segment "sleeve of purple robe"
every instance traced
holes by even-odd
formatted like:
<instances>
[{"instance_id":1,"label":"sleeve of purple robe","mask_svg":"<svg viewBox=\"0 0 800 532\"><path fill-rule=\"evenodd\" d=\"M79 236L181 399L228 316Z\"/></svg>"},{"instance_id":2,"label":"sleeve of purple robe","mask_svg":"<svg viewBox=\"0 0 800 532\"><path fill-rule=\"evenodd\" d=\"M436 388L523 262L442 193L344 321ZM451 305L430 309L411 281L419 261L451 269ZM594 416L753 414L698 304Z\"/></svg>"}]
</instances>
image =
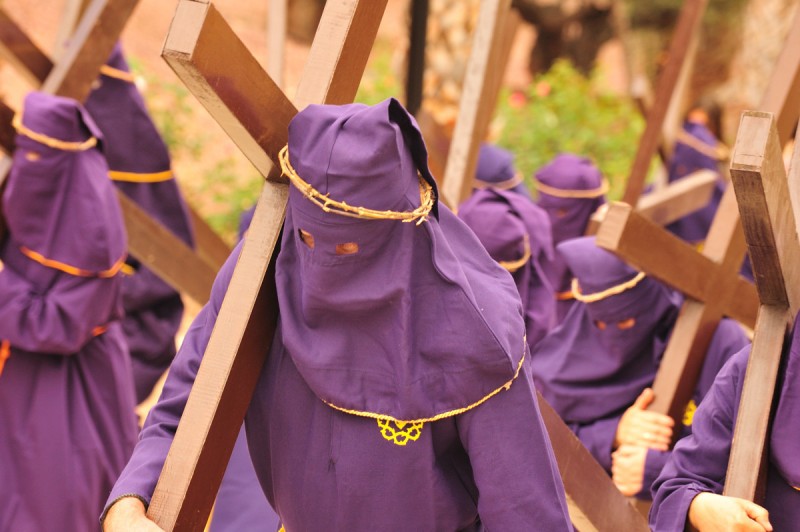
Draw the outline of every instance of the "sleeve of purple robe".
<instances>
[{"instance_id":1,"label":"sleeve of purple robe","mask_svg":"<svg viewBox=\"0 0 800 532\"><path fill-rule=\"evenodd\" d=\"M749 352L749 346L733 356L720 372L712 387L694 415L691 435L679 441L665 467L653 486L653 504L650 514L650 525L654 531L684 531L689 506L696 495L702 492L722 493L728 462L737 406Z\"/></svg>"},{"instance_id":2,"label":"sleeve of purple robe","mask_svg":"<svg viewBox=\"0 0 800 532\"><path fill-rule=\"evenodd\" d=\"M103 294L113 287L117 280L79 277L63 273L56 273L50 289L43 293L35 289L28 280L9 267L5 267L0 273L0 340L6 340L15 348L30 352L66 355L75 354L96 335L96 328L107 325L109 310L106 305L97 305L97 301L103 301Z\"/></svg>"},{"instance_id":3,"label":"sleeve of purple robe","mask_svg":"<svg viewBox=\"0 0 800 532\"><path fill-rule=\"evenodd\" d=\"M218 274L213 287L209 303L202 309L188 330L183 343L172 365L160 398L149 414L131 458L114 486L101 516L101 521L109 507L121 497L136 496L148 506L187 400L229 283L242 246L241 242L234 250Z\"/></svg>"},{"instance_id":4,"label":"sleeve of purple robe","mask_svg":"<svg viewBox=\"0 0 800 532\"><path fill-rule=\"evenodd\" d=\"M478 513L487 531L510 531L538 529L551 531L571 529L563 485L537 403L533 383L526 363L525 369L508 390L500 393L483 404L456 417L460 438L469 456L476 484L479 490ZM536 490L528 491L521 488L530 484L531 479L536 479ZM508 497L509 493L524 493L522 496Z\"/></svg>"},{"instance_id":5,"label":"sleeve of purple robe","mask_svg":"<svg viewBox=\"0 0 800 532\"><path fill-rule=\"evenodd\" d=\"M123 300L124 308L129 312L133 312L148 308L163 300L174 296L177 292L149 269L140 265L134 274L124 278L123 287Z\"/></svg>"},{"instance_id":6,"label":"sleeve of purple robe","mask_svg":"<svg viewBox=\"0 0 800 532\"><path fill-rule=\"evenodd\" d=\"M645 464L644 475L641 493L637 497L646 499L650 498L651 489L654 483L662 471L665 465L668 461L672 453L671 451L660 451L652 449L648 449Z\"/></svg>"},{"instance_id":7,"label":"sleeve of purple robe","mask_svg":"<svg viewBox=\"0 0 800 532\"><path fill-rule=\"evenodd\" d=\"M614 442L618 425L622 415L613 417L600 419L591 423L583 424L570 424L570 427L584 445L605 470L610 473L611 469L611 454L613 450Z\"/></svg>"}]
</instances>

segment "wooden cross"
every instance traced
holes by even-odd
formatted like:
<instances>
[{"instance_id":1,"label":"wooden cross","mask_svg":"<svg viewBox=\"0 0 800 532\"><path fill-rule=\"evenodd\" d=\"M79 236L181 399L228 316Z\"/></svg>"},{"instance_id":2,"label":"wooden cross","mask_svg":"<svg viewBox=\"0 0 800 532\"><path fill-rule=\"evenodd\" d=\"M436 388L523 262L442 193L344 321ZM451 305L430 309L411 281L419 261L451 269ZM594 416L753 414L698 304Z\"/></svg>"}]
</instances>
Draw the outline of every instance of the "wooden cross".
<instances>
[{"instance_id":1,"label":"wooden cross","mask_svg":"<svg viewBox=\"0 0 800 532\"><path fill-rule=\"evenodd\" d=\"M685 64L691 64L692 42L696 51L696 37L708 0L685 0L675 28L668 53L668 57L658 80L654 101L647 114L646 128L640 140L622 201L635 206L643 190L650 164L658 148L667 114L674 94L681 94L675 91Z\"/></svg>"},{"instance_id":2,"label":"wooden cross","mask_svg":"<svg viewBox=\"0 0 800 532\"><path fill-rule=\"evenodd\" d=\"M194 250L122 193L118 193L128 237L128 245L130 253L175 289L184 293L201 304L206 303L216 273L229 255L230 248L189 205L188 207L194 230L197 251ZM0 54L16 66L18 70L36 86L42 86L55 66L49 57L36 46L2 8L0 8ZM0 121L0 129L13 131L10 121Z\"/></svg>"},{"instance_id":3,"label":"wooden cross","mask_svg":"<svg viewBox=\"0 0 800 532\"><path fill-rule=\"evenodd\" d=\"M709 344L719 321L723 315L736 319L751 328L755 326L758 304L758 295L754 287L739 277L738 273L746 248L733 188L729 187L722 199L701 254L682 241L632 212L629 206L621 203L612 204L597 236L598 245L615 253L627 262L687 295L654 382L655 400L649 409L672 416L679 428L683 417L683 410L691 397ZM800 24L795 24L766 93L763 107L776 113L778 125L796 123L800 108L800 46L796 46ZM672 435L676 438L680 430L675 430Z\"/></svg>"},{"instance_id":4,"label":"wooden cross","mask_svg":"<svg viewBox=\"0 0 800 532\"><path fill-rule=\"evenodd\" d=\"M297 109L260 67L211 3L194 0L180 1L162 52L165 59L267 180L264 187L233 276L148 511L150 518L167 530L203 530L207 517L274 333L278 311L274 282L274 259L286 207L289 186L280 182L278 171L272 171L279 149L287 142L288 124ZM294 101L300 109L309 103L346 103L353 100L386 5L386 0L345 0L327 3Z\"/></svg>"},{"instance_id":5,"label":"wooden cross","mask_svg":"<svg viewBox=\"0 0 800 532\"><path fill-rule=\"evenodd\" d=\"M800 171L800 149L795 147L789 178L785 172L776 118L771 113L745 112L742 118L731 163L731 174L754 271L761 305L743 387L723 494L759 502L763 501L766 485L767 441L771 410L785 335L800 307L800 243L798 239L797 214Z\"/></svg>"},{"instance_id":6,"label":"wooden cross","mask_svg":"<svg viewBox=\"0 0 800 532\"><path fill-rule=\"evenodd\" d=\"M205 520L274 332L277 309L271 260L286 209L287 186L279 182L270 162L287 140L287 125L296 110L258 65L212 5L190 0L184 0L179 5L164 50L164 58L246 154L268 178L215 327L149 509L149 517L168 530L200 529ZM298 93L299 104L316 101L346 103L354 94L385 5L352 0L327 6ZM613 487L598 494L595 479L610 484L610 479L553 411L543 403L543 418L557 421L554 443L562 457L558 465L568 478L580 475L585 485L573 497L581 512L573 518L587 529L606 529L616 524L627 530L647 530L644 520ZM264 106L245 105L257 97ZM222 58L218 52L221 48L227 51Z\"/></svg>"}]
</instances>

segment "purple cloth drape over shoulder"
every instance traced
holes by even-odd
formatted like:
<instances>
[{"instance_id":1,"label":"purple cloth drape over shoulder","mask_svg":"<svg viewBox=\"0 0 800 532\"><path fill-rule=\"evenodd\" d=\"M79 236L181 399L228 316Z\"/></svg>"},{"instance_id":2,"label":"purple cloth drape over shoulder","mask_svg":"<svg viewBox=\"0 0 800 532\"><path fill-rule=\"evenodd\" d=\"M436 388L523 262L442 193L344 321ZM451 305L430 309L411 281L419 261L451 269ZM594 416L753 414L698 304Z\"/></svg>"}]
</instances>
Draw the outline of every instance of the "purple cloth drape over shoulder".
<instances>
[{"instance_id":1,"label":"purple cloth drape over shoulder","mask_svg":"<svg viewBox=\"0 0 800 532\"><path fill-rule=\"evenodd\" d=\"M130 70L118 43L106 65L114 69L98 77L99 86L92 91L85 106L103 133L105 141L105 150L111 177L118 188L164 226L189 245L193 245L193 235L187 208L171 171L171 162L167 149L146 108L145 103L135 84L125 76ZM175 336L181 323L183 308L180 295L134 257L129 257L128 262L134 273L125 277L123 285L123 300L126 313L123 325L130 348L138 403L147 398L175 355Z\"/></svg>"},{"instance_id":2,"label":"purple cloth drape over shoulder","mask_svg":"<svg viewBox=\"0 0 800 532\"><path fill-rule=\"evenodd\" d=\"M722 493L726 475L735 423L738 412L750 348L745 348L729 360L717 377L705 399L695 414L692 435L678 442L662 473L653 486L653 504L650 514L650 525L655 532L678 532L684 530L689 506L696 495L702 492ZM800 522L800 493L788 482L780 454L784 450L774 447L777 442L783 442L783 435L790 436L786 443L796 446L798 421L795 417L785 427L789 433L776 433L774 428L771 435L771 448L764 505L769 512L769 518L774 530L779 531L795 530ZM784 387L791 382L789 372L785 370L782 381ZM777 415L772 427L783 427L784 420L779 421ZM797 326L792 343L792 352L796 347ZM798 455L792 455L789 461L796 465ZM789 363L797 358L797 352L789 355ZM782 387L780 401L784 398Z\"/></svg>"},{"instance_id":3,"label":"purple cloth drape over shoulder","mask_svg":"<svg viewBox=\"0 0 800 532\"><path fill-rule=\"evenodd\" d=\"M570 529L563 488L538 410L528 365L520 358L527 350L519 298L511 277L488 256L472 233L450 211L438 206L421 225L388 219L361 220L323 211L292 187L277 269L281 317L246 420L249 447L259 481L288 530L483 530L529 530L534 523L548 530ZM289 133L291 162L299 175L320 192L350 205L379 210L409 211L421 203L417 168L431 186L422 139L412 119L394 99L375 106L309 106L293 120ZM217 277L210 302L196 319L173 365L160 400L149 417L134 455L108 500L131 492L149 500L235 264L239 247ZM388 417L405 420L437 416L437 420L401 424ZM488 398L485 389L496 390L496 380L511 384ZM324 160L326 171L320 174L317 164ZM347 253L335 254L340 243Z\"/></svg>"},{"instance_id":4,"label":"purple cloth drape over shoulder","mask_svg":"<svg viewBox=\"0 0 800 532\"><path fill-rule=\"evenodd\" d=\"M116 272L124 257L126 240L115 192L108 180L105 159L97 147L73 151L50 148L28 136L18 135L14 161L2 202L9 231L0 253L0 341L11 349L0 379L0 530L97 530L96 515L133 449L137 432L130 364L121 325L121 276ZM67 99L33 92L26 97L21 124L33 133L61 141L80 143L99 133L79 104Z\"/></svg>"},{"instance_id":5,"label":"purple cloth drape over shoulder","mask_svg":"<svg viewBox=\"0 0 800 532\"><path fill-rule=\"evenodd\" d=\"M552 268L554 255L549 218L545 212L525 197L513 192L488 188L478 190L459 207L458 216L471 228L493 259L501 263L513 264L510 271L517 287L524 308L528 343L532 348L555 326L555 295L547 272ZM523 264L518 264L527 254L531 257Z\"/></svg>"}]
</instances>

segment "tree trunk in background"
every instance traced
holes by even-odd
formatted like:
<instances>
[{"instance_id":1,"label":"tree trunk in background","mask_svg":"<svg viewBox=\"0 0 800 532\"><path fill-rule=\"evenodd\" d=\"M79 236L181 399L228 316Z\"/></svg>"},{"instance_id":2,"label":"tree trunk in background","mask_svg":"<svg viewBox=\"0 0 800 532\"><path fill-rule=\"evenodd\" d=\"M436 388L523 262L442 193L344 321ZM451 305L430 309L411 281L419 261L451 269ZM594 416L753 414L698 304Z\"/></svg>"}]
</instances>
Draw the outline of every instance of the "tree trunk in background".
<instances>
[{"instance_id":1,"label":"tree trunk in background","mask_svg":"<svg viewBox=\"0 0 800 532\"><path fill-rule=\"evenodd\" d=\"M428 23L426 57L427 69L424 76L423 95L423 110L450 136L457 117L462 85L471 48L471 39L477 23L479 0L431 0Z\"/></svg>"},{"instance_id":2,"label":"tree trunk in background","mask_svg":"<svg viewBox=\"0 0 800 532\"><path fill-rule=\"evenodd\" d=\"M730 63L730 76L714 93L723 105L723 136L731 146L739 124L741 112L747 109L755 111L761 100L772 73L775 62L783 47L785 40L798 8L798 0L751 0L743 14L743 26L741 30L741 46Z\"/></svg>"}]
</instances>

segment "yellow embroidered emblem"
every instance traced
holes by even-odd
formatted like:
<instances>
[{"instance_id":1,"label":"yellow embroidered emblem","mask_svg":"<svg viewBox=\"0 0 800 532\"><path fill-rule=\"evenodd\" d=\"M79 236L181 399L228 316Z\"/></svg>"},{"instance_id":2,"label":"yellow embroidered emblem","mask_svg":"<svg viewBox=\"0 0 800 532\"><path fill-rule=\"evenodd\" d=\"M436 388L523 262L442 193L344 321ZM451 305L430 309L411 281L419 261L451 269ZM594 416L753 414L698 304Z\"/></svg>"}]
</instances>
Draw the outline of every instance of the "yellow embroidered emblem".
<instances>
[{"instance_id":1,"label":"yellow embroidered emblem","mask_svg":"<svg viewBox=\"0 0 800 532\"><path fill-rule=\"evenodd\" d=\"M423 422L412 423L382 419L377 419L377 423L380 429L383 438L399 446L404 446L410 441L416 441L420 437L423 424Z\"/></svg>"},{"instance_id":2,"label":"yellow embroidered emblem","mask_svg":"<svg viewBox=\"0 0 800 532\"><path fill-rule=\"evenodd\" d=\"M687 427L692 426L693 418L697 409L697 405L693 399L688 403L684 412L683 419L683 425Z\"/></svg>"}]
</instances>

